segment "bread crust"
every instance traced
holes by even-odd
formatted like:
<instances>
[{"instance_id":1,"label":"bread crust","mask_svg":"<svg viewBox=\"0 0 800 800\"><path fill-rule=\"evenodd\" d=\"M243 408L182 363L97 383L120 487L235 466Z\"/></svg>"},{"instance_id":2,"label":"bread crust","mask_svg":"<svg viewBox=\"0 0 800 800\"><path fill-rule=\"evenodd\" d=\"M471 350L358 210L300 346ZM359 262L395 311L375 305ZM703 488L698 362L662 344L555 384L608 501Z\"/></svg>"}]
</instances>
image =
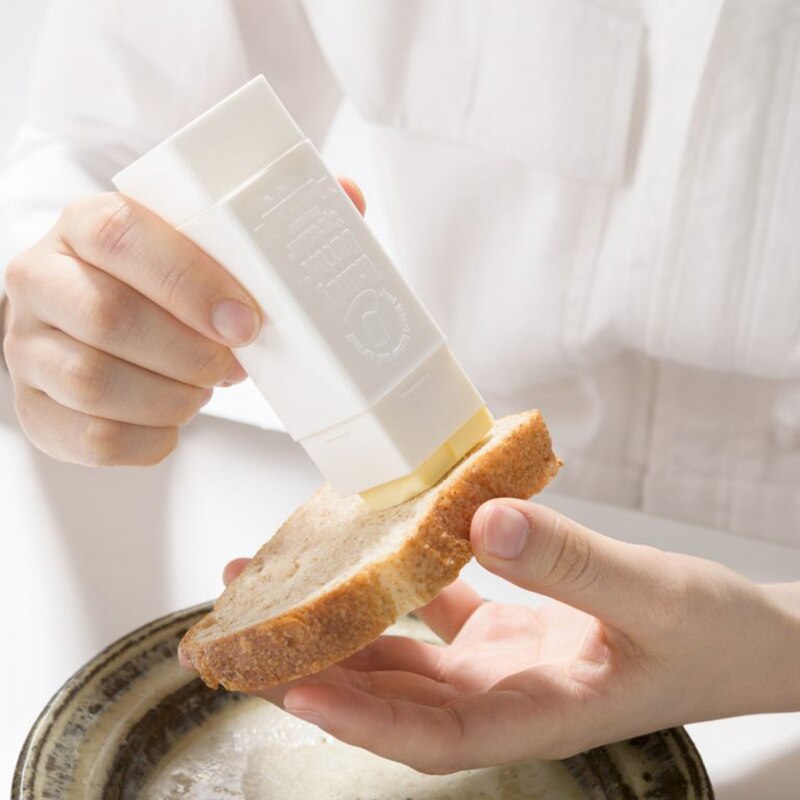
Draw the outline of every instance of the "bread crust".
<instances>
[{"instance_id":1,"label":"bread crust","mask_svg":"<svg viewBox=\"0 0 800 800\"><path fill-rule=\"evenodd\" d=\"M358 573L305 603L249 627L212 637L200 635L218 622L213 611L188 631L181 643L181 653L209 687L252 692L311 674L358 651L376 638L400 617L430 600L455 579L472 556L469 535L472 516L482 503L497 496L525 499L541 491L556 474L562 463L552 450L549 432L538 410L512 416L502 421L509 427L495 444L474 450L447 477L426 493L433 500L399 550L362 568ZM312 514L328 505L342 502L326 485L300 510ZM269 541L258 552L256 559L269 559ZM282 527L282 531L292 526L299 512L295 512ZM377 526L381 515L391 515L392 509L374 513Z\"/></svg>"}]
</instances>

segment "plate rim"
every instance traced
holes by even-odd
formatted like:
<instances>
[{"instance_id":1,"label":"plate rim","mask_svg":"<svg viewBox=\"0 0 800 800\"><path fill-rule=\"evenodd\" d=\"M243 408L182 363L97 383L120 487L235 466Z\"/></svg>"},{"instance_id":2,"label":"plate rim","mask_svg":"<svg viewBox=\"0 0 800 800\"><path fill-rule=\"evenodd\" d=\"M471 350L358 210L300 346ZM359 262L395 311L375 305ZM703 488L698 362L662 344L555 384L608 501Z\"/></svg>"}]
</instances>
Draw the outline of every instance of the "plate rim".
<instances>
[{"instance_id":1,"label":"plate rim","mask_svg":"<svg viewBox=\"0 0 800 800\"><path fill-rule=\"evenodd\" d=\"M211 600L169 613L141 625L111 642L69 676L50 698L32 725L23 743L15 766L11 788L11 800L32 800L36 786L37 770L50 732L67 709L71 701L91 680L94 675L148 638L167 628L179 626L185 620L187 630L198 618L212 610L215 601ZM686 729L680 726L643 734L620 742L612 743L582 752L561 761L577 782L579 777L569 767L570 762L576 770L581 765L592 774L591 754L595 751L603 751L610 767L623 779L627 779L612 756L615 748L636 746L637 741L655 746L659 743L669 749L669 736L681 752L681 761L673 756L673 763L679 773L684 766L696 779L696 787L704 800L714 800L714 791L701 755ZM630 794L604 794L605 800L621 800ZM604 793L611 787L603 787Z\"/></svg>"}]
</instances>

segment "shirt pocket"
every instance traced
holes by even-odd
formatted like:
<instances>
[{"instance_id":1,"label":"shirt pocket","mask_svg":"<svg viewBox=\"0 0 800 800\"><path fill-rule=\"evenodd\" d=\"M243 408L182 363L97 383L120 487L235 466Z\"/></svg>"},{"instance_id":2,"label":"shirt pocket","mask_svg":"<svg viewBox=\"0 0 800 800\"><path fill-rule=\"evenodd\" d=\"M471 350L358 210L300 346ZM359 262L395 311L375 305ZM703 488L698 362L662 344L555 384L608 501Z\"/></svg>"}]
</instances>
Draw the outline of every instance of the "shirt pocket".
<instances>
[{"instance_id":1,"label":"shirt pocket","mask_svg":"<svg viewBox=\"0 0 800 800\"><path fill-rule=\"evenodd\" d=\"M636 20L584 0L371 0L305 0L306 10L321 47L345 93L368 120L419 134L441 137L525 162L529 165L575 179L613 184L624 181L630 125L641 55L642 25Z\"/></svg>"}]
</instances>

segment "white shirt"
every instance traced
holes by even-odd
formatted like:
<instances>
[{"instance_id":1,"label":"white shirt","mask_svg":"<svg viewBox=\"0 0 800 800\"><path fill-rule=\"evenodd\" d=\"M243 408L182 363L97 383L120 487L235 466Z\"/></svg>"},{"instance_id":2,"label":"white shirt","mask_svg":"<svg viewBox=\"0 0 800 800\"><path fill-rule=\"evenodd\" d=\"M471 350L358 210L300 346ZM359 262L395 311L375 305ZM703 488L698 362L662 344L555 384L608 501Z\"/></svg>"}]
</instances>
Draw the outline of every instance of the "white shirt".
<instances>
[{"instance_id":1,"label":"white shirt","mask_svg":"<svg viewBox=\"0 0 800 800\"><path fill-rule=\"evenodd\" d=\"M560 491L760 537L800 542L800 5L796 0L403 0L274 0L270 2L55 0L40 48L28 124L20 131L0 187L3 257L36 240L69 199L108 188L110 175L256 73L264 72L310 136L321 144L343 97L355 108L371 166L380 181L384 217L399 265L448 336L452 347L496 414L541 406L566 465L557 483Z\"/></svg>"}]
</instances>

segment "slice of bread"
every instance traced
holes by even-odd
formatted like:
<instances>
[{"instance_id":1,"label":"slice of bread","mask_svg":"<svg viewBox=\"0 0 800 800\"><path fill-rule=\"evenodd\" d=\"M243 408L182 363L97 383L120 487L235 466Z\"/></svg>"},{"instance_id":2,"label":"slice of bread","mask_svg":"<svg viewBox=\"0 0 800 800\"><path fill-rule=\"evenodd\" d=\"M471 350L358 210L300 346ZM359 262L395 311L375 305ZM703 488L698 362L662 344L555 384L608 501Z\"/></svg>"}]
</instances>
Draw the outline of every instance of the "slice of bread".
<instances>
[{"instance_id":1,"label":"slice of bread","mask_svg":"<svg viewBox=\"0 0 800 800\"><path fill-rule=\"evenodd\" d=\"M316 672L362 648L403 615L425 603L456 578L471 556L469 534L472 515L484 501L497 497L527 498L545 487L562 464L552 451L549 433L538 410L498 419L490 435L433 488L399 506L379 511L372 510L357 496L342 498L325 485L282 525L220 597L211 613L189 630L181 642L182 655L212 689L220 684L229 690L255 691Z\"/></svg>"}]
</instances>

